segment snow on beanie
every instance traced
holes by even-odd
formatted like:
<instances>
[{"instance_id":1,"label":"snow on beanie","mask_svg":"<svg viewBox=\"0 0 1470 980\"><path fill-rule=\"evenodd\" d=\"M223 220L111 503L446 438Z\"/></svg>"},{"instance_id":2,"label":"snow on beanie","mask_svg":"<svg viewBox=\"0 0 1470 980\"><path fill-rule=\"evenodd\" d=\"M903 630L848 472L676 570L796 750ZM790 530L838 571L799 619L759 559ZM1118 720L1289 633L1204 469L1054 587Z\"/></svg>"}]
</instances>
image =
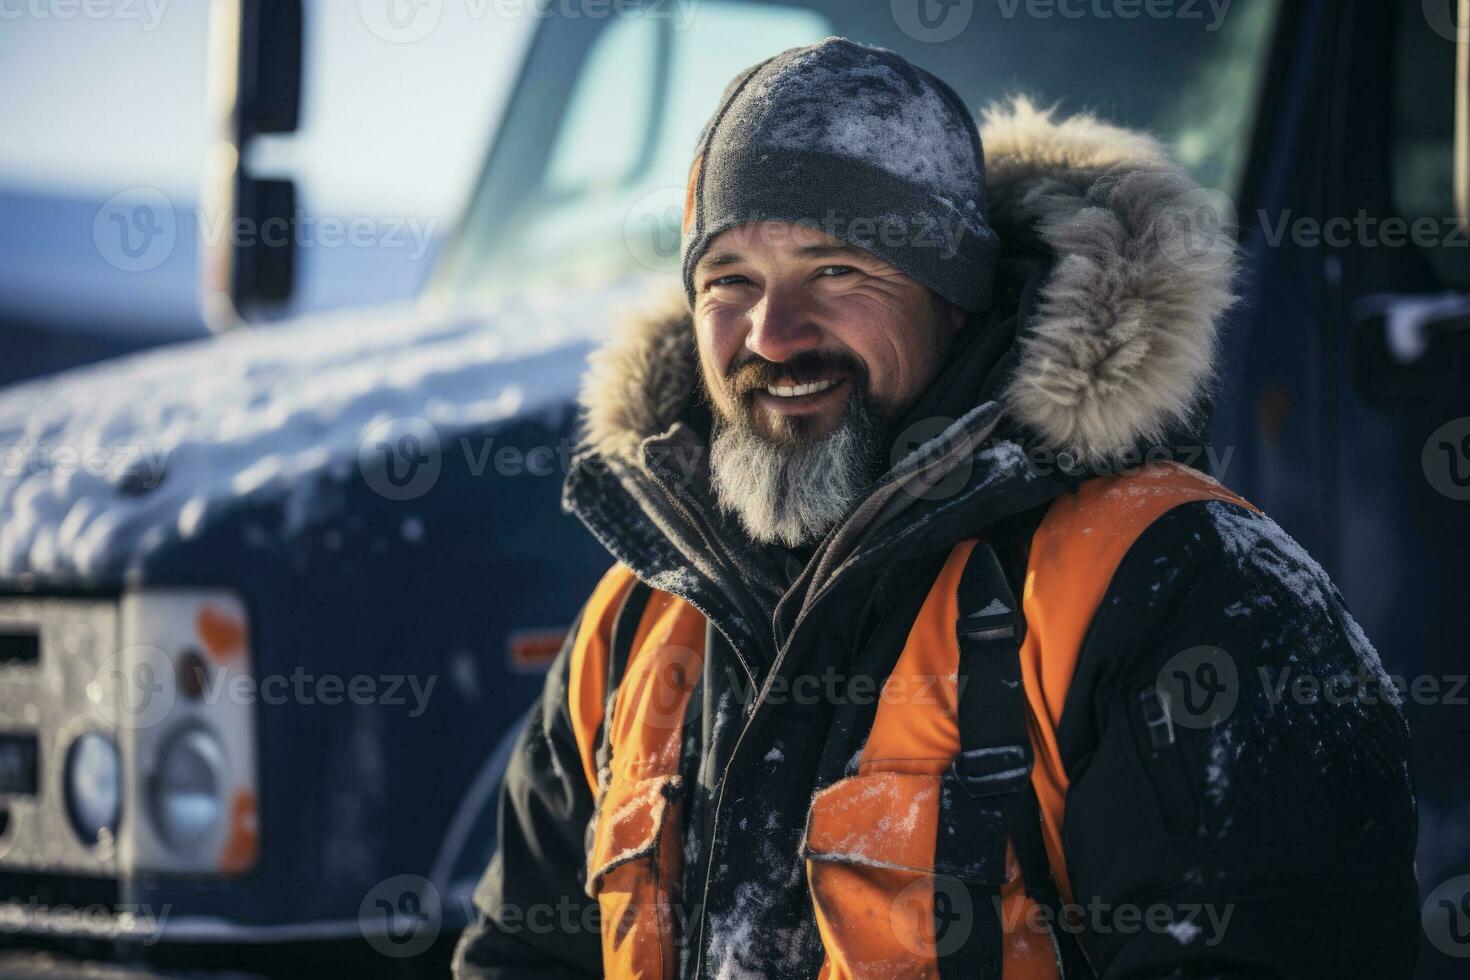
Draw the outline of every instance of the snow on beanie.
<instances>
[{"instance_id":1,"label":"snow on beanie","mask_svg":"<svg viewBox=\"0 0 1470 980\"><path fill-rule=\"evenodd\" d=\"M998 241L986 218L983 150L975 120L949 85L890 51L831 37L810 46L790 49L739 74L727 87L717 110L701 134L686 190L682 235L682 273L687 296L694 302L693 268L715 237L734 226L759 221L799 222L867 250L968 312L987 309Z\"/></svg>"}]
</instances>

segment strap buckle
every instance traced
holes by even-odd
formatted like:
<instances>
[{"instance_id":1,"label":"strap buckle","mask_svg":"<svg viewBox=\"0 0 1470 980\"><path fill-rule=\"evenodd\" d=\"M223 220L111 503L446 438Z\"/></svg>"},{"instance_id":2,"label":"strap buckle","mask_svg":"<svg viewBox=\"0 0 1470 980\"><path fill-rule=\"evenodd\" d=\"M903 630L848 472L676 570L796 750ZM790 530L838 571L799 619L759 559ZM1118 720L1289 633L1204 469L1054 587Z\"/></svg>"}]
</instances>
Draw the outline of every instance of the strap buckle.
<instances>
[{"instance_id":1,"label":"strap buckle","mask_svg":"<svg viewBox=\"0 0 1470 980\"><path fill-rule=\"evenodd\" d=\"M1175 743L1175 733L1168 700L1161 696L1156 687L1150 686L1139 692L1143 719L1150 736L1151 743L1155 751L1162 751Z\"/></svg>"},{"instance_id":2,"label":"strap buckle","mask_svg":"<svg viewBox=\"0 0 1470 980\"><path fill-rule=\"evenodd\" d=\"M984 798L1017 792L1027 786L1032 767L1032 758L1029 745L1004 745L962 751L955 756L951 767L957 780L968 795L974 798Z\"/></svg>"}]
</instances>

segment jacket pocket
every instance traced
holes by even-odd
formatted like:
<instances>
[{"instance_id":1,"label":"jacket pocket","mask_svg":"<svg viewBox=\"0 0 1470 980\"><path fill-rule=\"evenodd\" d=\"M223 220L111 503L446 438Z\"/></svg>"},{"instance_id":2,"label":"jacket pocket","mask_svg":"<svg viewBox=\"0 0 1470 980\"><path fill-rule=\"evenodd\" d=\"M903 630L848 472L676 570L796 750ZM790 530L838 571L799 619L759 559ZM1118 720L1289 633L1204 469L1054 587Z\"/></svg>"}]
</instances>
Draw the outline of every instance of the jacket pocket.
<instances>
[{"instance_id":1,"label":"jacket pocket","mask_svg":"<svg viewBox=\"0 0 1470 980\"><path fill-rule=\"evenodd\" d=\"M671 980L675 975L677 930L672 893L680 873L679 826L681 779L676 775L639 776L626 774L613 778L598 807L587 863L587 895L599 901L604 974L609 976Z\"/></svg>"},{"instance_id":2,"label":"jacket pocket","mask_svg":"<svg viewBox=\"0 0 1470 980\"><path fill-rule=\"evenodd\" d=\"M993 802L967 796L952 775L870 772L844 778L819 792L812 802L803 843L809 887L826 955L822 980L840 980L897 976L939 978L939 960L961 953L984 916L1000 916L1002 962L1005 978L1057 978L1056 950L1048 927L1038 924L1007 839L1003 814Z\"/></svg>"},{"instance_id":3,"label":"jacket pocket","mask_svg":"<svg viewBox=\"0 0 1470 980\"><path fill-rule=\"evenodd\" d=\"M1200 804L1191 783L1190 768L1167 702L1154 685L1142 689L1129 706L1132 723L1133 743L1138 765L1153 790L1164 826L1170 834L1187 837L1199 835Z\"/></svg>"},{"instance_id":4,"label":"jacket pocket","mask_svg":"<svg viewBox=\"0 0 1470 980\"><path fill-rule=\"evenodd\" d=\"M965 869L935 863L943 776L889 772L873 772L846 777L819 792L812 802L802 847L814 909L826 955L823 977L835 979L885 976L938 977L938 959L945 947L944 915L955 891L940 876L960 877Z\"/></svg>"}]
</instances>

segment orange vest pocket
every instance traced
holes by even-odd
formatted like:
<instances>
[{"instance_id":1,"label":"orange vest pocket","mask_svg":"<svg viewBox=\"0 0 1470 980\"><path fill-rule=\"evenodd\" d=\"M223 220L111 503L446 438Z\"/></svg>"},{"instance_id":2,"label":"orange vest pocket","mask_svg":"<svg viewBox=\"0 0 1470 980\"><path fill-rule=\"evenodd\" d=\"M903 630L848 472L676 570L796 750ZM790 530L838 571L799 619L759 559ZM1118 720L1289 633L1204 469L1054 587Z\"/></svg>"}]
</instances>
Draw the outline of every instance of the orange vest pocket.
<instances>
[{"instance_id":1,"label":"orange vest pocket","mask_svg":"<svg viewBox=\"0 0 1470 980\"><path fill-rule=\"evenodd\" d=\"M670 980L677 971L676 941L677 923L671 897L680 872L679 820L681 780L677 775L627 776L612 779L595 816L593 841L588 853L587 895L599 900L604 972L607 977Z\"/></svg>"},{"instance_id":2,"label":"orange vest pocket","mask_svg":"<svg viewBox=\"0 0 1470 980\"><path fill-rule=\"evenodd\" d=\"M811 896L826 955L821 977L835 980L851 978L904 977L938 978L937 951L943 936L936 936L934 861L941 779L940 775L875 772L843 778L817 794L811 806L803 847Z\"/></svg>"},{"instance_id":3,"label":"orange vest pocket","mask_svg":"<svg viewBox=\"0 0 1470 980\"><path fill-rule=\"evenodd\" d=\"M1050 939L1027 924L1032 905L1008 847L1001 815L978 801L954 797L955 785L943 775L872 771L842 779L816 794L810 810L803 847L810 892L826 955L820 980L873 980L902 977L939 978L939 960L963 947L979 915L992 911L974 909L972 883L994 891L1003 930L1003 976L1027 980L1054 978L1059 974ZM939 834L969 834L968 847L942 849L967 856L964 861L935 859ZM954 807L967 808L959 819ZM943 816L947 795L950 812Z\"/></svg>"}]
</instances>

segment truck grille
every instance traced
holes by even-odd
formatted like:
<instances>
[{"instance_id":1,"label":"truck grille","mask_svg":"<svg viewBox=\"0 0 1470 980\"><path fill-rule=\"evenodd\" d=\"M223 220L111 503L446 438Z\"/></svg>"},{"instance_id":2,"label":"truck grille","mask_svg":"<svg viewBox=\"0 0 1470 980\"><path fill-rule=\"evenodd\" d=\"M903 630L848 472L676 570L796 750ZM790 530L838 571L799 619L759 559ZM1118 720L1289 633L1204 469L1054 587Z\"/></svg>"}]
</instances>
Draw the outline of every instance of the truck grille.
<instances>
[{"instance_id":1,"label":"truck grille","mask_svg":"<svg viewBox=\"0 0 1470 980\"><path fill-rule=\"evenodd\" d=\"M118 873L117 843L109 834L96 844L83 843L71 825L65 787L65 768L69 747L83 732L96 731L115 737L115 727L104 707L110 705L115 681L108 676L118 648L118 603L96 599L0 597L0 823L0 873L29 872L110 877Z\"/></svg>"}]
</instances>

